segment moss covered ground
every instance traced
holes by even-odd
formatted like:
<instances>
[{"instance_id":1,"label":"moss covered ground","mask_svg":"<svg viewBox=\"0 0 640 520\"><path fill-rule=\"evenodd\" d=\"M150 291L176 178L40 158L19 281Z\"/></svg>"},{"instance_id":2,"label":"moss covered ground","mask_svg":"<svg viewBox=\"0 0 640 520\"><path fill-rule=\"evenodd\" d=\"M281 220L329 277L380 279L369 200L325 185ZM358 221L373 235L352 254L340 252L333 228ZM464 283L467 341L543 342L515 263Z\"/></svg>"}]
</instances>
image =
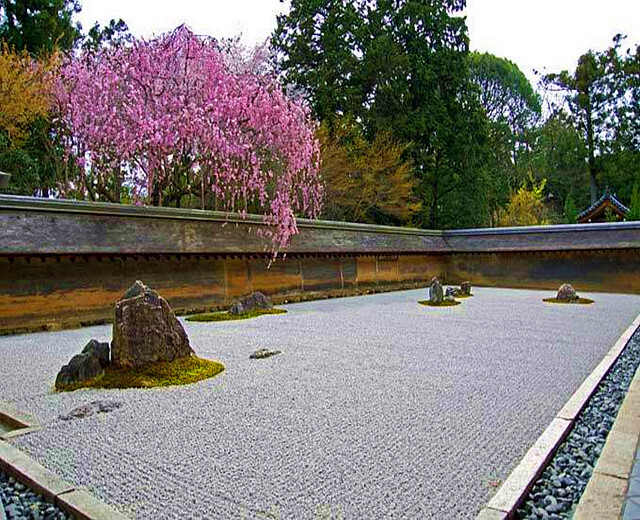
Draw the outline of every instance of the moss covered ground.
<instances>
[{"instance_id":1,"label":"moss covered ground","mask_svg":"<svg viewBox=\"0 0 640 520\"><path fill-rule=\"evenodd\" d=\"M578 300L571 301L556 299L558 298L545 298L547 299L543 299L543 301L548 303L563 304L589 304L594 303L594 300L592 300L585 298L578 298Z\"/></svg>"},{"instance_id":2,"label":"moss covered ground","mask_svg":"<svg viewBox=\"0 0 640 520\"><path fill-rule=\"evenodd\" d=\"M207 322L228 321L248 319L264 315L272 315L283 314L287 312L286 310L273 308L274 309L269 309L257 310L238 315L232 315L225 311L223 312L217 312L198 314L186 317L186 321L199 322Z\"/></svg>"},{"instance_id":3,"label":"moss covered ground","mask_svg":"<svg viewBox=\"0 0 640 520\"><path fill-rule=\"evenodd\" d=\"M87 381L62 386L56 390L63 391L71 391L83 388L105 389L150 388L190 384L213 377L224 371L225 367L222 363L201 358L194 356L183 358L170 362L162 362L139 368L122 368L108 367L103 376Z\"/></svg>"},{"instance_id":4,"label":"moss covered ground","mask_svg":"<svg viewBox=\"0 0 640 520\"><path fill-rule=\"evenodd\" d=\"M443 301L442 303L438 304L433 303L428 300L418 301L419 304L432 307L449 307L458 305L462 302L456 301L453 302L449 301Z\"/></svg>"}]
</instances>

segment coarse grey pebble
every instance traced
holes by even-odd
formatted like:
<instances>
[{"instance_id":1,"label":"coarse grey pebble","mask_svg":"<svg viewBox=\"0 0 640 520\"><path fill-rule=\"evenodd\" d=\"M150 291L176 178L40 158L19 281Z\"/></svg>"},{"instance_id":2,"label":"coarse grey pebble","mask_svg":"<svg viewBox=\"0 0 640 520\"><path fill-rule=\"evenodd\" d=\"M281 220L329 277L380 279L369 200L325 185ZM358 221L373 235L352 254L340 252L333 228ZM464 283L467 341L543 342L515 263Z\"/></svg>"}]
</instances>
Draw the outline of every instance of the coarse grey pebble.
<instances>
[{"instance_id":1,"label":"coarse grey pebble","mask_svg":"<svg viewBox=\"0 0 640 520\"><path fill-rule=\"evenodd\" d=\"M3 510L7 520L51 520L55 517L59 520L73 520L73 516L66 514L57 507L50 503L42 496L34 492L22 483L18 482L12 477L0 470L0 503L4 506Z\"/></svg>"},{"instance_id":2,"label":"coarse grey pebble","mask_svg":"<svg viewBox=\"0 0 640 520\"><path fill-rule=\"evenodd\" d=\"M544 509L548 512L557 513L559 519L567 519L571 518L589 480L620 408L633 378L640 364L640 330L637 330L618 359L590 399L567 437L547 466L525 500L523 506L517 511L516 518L523 519L535 519L541 517L537 504L541 498L545 504L558 503L558 507Z\"/></svg>"},{"instance_id":3,"label":"coarse grey pebble","mask_svg":"<svg viewBox=\"0 0 640 520\"><path fill-rule=\"evenodd\" d=\"M554 306L542 302L548 291L476 288L474 297L453 308L431 308L417 304L428 297L426 289L286 305L288 313L234 322L184 323L196 354L224 362L227 370L216 378L188 386L150 390L84 390L71 393L51 393L57 370L90 339L110 340L110 326L0 338L0 395L18 408L37 416L45 429L12 440L13 444L76 486L86 486L100 498L133 518L265 518L264 512L279 511L282 519L316 519L318 511L334 518L473 518L490 497L495 482L504 479L640 311L639 295L591 294L596 303L586 306ZM119 401L121 409L64 422L59 416L97 400ZM260 348L279 349L287 353L260 363L248 358L249 354Z\"/></svg>"}]
</instances>

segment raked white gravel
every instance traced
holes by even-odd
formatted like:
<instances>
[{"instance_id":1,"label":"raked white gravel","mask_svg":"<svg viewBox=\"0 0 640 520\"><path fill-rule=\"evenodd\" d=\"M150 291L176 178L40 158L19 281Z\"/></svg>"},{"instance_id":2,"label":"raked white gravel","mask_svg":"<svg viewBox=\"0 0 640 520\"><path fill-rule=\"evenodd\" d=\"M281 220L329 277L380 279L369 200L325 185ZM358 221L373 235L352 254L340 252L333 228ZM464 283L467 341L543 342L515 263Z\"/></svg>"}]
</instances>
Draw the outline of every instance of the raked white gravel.
<instances>
[{"instance_id":1,"label":"raked white gravel","mask_svg":"<svg viewBox=\"0 0 640 520\"><path fill-rule=\"evenodd\" d=\"M290 519L473 519L500 479L504 479L588 374L640 311L640 295L584 294L597 302L586 306L558 306L541 302L553 292L474 288L475 296L452 308L429 308L416 303L427 296L427 289L288 305L288 314L235 322L184 323L197 355L225 362L227 369L221 376L195 385L154 390L51 392L57 370L90 339L110 340L110 326L0 338L0 399L36 415L45 429L14 440L14 444L76 486L87 486L103 500L136 519L220 518L225 519L273 518ZM57 417L95 399L123 401L123 407L111 413L65 422ZM281 349L284 354L263 360L251 360L248 355L260 348Z\"/></svg>"}]
</instances>

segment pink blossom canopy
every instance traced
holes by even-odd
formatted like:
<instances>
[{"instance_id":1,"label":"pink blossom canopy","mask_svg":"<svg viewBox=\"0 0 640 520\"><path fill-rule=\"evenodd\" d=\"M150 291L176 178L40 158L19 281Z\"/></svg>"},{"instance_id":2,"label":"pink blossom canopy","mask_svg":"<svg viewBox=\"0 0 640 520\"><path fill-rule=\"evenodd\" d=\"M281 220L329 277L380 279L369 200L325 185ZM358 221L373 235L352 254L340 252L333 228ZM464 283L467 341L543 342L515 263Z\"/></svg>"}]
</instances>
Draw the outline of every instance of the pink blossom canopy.
<instances>
[{"instance_id":1,"label":"pink blossom canopy","mask_svg":"<svg viewBox=\"0 0 640 520\"><path fill-rule=\"evenodd\" d=\"M224 52L215 40L195 36L188 28L180 27L173 32L151 41L139 40L130 45L83 52L63 65L57 97L59 108L58 121L69 152L80 162L80 177L72 186L86 196L93 196L92 192L123 186L130 189L134 202L160 204L172 193L207 191L226 211L263 211L266 223L274 226L271 234L275 249L282 248L297 231L295 214L316 218L321 208L322 190L318 174L319 153L314 124L307 109L302 103L288 98L272 75L258 72L256 67L233 65L239 58Z\"/></svg>"}]
</instances>

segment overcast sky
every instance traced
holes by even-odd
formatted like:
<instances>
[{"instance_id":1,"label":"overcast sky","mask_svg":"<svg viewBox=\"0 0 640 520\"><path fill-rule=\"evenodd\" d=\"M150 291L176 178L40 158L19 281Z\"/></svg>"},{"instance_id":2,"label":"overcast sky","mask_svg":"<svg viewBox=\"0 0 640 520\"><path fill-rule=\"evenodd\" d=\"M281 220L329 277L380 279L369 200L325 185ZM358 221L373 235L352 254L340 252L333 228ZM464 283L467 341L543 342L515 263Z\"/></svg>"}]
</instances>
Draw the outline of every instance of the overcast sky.
<instances>
[{"instance_id":1,"label":"overcast sky","mask_svg":"<svg viewBox=\"0 0 640 520\"><path fill-rule=\"evenodd\" d=\"M487 51L515 62L533 80L533 69L550 72L574 68L578 57L588 49L602 50L609 46L613 35L620 32L628 35L627 43L640 43L640 0L468 0L466 13L471 45L474 50ZM287 4L275 0L128 0L84 0L80 20L86 30L96 21L104 24L113 18L123 18L136 36L150 37L172 29L185 22L198 34L206 34L221 38L242 34L245 43L250 44L264 41L276 26L276 14L287 11Z\"/></svg>"}]
</instances>

